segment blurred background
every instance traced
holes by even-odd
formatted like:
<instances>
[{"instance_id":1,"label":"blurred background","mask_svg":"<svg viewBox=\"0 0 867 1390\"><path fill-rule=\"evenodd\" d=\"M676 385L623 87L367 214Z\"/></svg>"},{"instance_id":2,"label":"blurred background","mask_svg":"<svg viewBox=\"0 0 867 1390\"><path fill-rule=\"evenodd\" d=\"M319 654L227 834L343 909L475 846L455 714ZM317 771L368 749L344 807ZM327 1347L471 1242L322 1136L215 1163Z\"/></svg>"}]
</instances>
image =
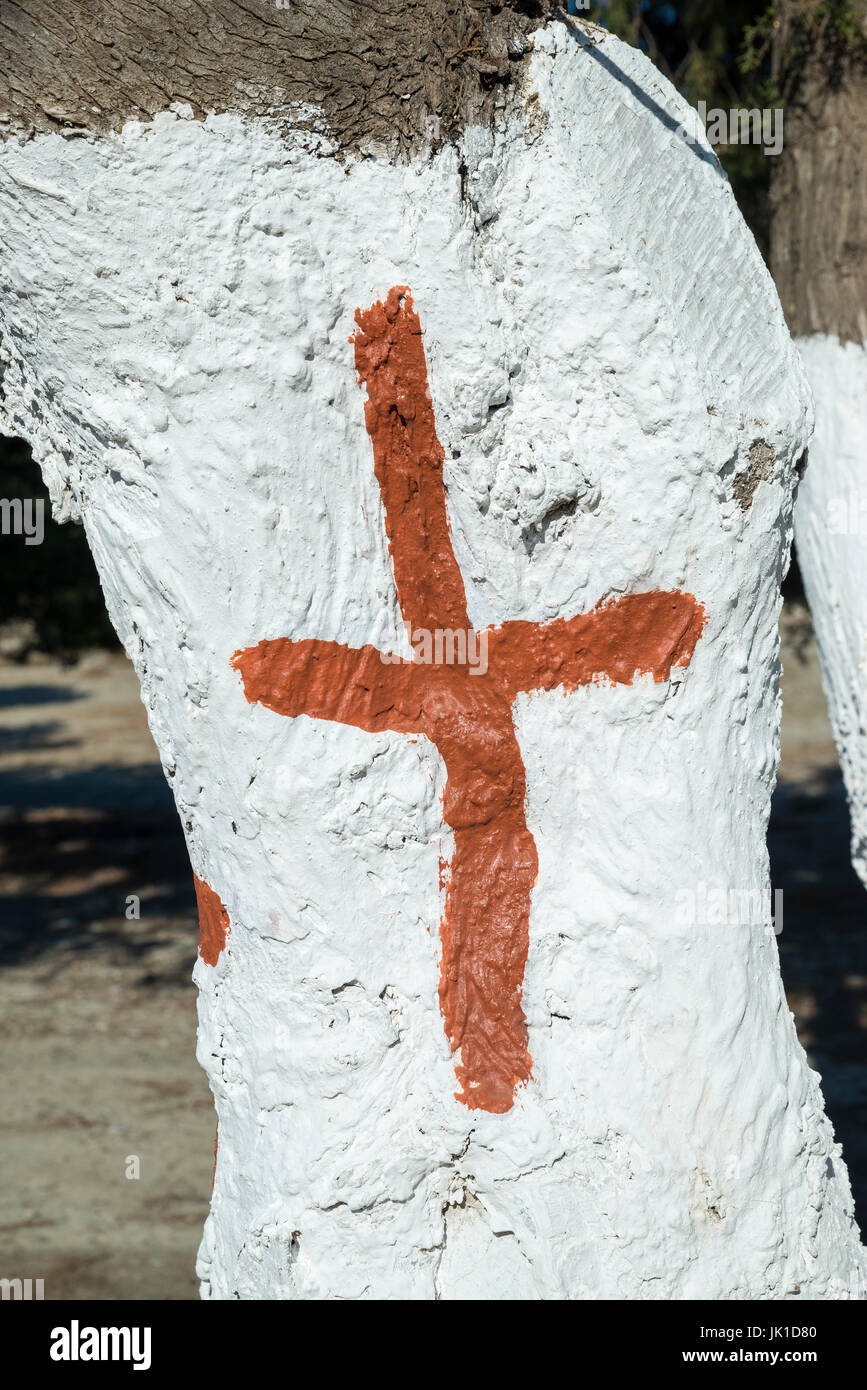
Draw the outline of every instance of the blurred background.
<instances>
[{"instance_id":1,"label":"blurred background","mask_svg":"<svg viewBox=\"0 0 867 1390\"><path fill-rule=\"evenodd\" d=\"M5 1022L2 1133L0 1143L0 1238L5 1276L44 1278L46 1298L196 1298L194 1259L210 1195L215 1124L210 1092L195 1059L195 990L190 981L197 940L194 892L180 825L146 725L135 676L108 623L98 582L81 527L54 525L38 470L21 440L0 438L0 498L42 499L46 517L43 543L27 546L23 535L0 535L0 1004ZM779 942L784 983L802 1044L822 1078L827 1107L850 1168L862 1230L867 1226L867 898L851 868L846 799L825 709L815 643L795 561L785 584L781 627L784 698L782 760L769 831L772 887L784 892L784 930ZM574 11L605 25L644 50L691 101L723 108L779 105L795 99L806 47L850 42L852 7L843 0L769 5L701 0L688 4L611 1ZM758 146L717 149L764 256L770 254L773 164Z\"/></svg>"}]
</instances>

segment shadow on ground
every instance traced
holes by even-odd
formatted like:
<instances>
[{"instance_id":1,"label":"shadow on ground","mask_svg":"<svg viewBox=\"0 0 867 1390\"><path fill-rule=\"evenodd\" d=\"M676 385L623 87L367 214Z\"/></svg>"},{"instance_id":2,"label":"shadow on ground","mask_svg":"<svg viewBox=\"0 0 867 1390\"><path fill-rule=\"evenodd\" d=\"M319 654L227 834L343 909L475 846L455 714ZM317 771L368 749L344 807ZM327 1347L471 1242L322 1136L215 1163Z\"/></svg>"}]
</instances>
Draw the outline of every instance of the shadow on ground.
<instances>
[{"instance_id":1,"label":"shadow on ground","mask_svg":"<svg viewBox=\"0 0 867 1390\"><path fill-rule=\"evenodd\" d=\"M169 928L168 921L184 921L184 939L177 964L185 983L189 978L195 935L196 908L189 860L171 794L158 763L124 767L101 766L60 773L45 769L6 772L0 796L0 820L4 850L0 892L0 962L13 966L48 951L75 952L98 950L143 963L177 943L177 931ZM19 749L29 748L31 729L13 731Z\"/></svg>"},{"instance_id":2,"label":"shadow on ground","mask_svg":"<svg viewBox=\"0 0 867 1390\"><path fill-rule=\"evenodd\" d=\"M150 738L133 670L121 655L101 654L70 667L54 662L0 665L0 957L4 1032L2 1168L7 1180L0 1187L0 1276L43 1278L46 1299L196 1298L195 1257L210 1197L215 1115L207 1081L195 1059L196 993L190 978L196 957L197 927L192 876L177 812Z\"/></svg>"}]
</instances>

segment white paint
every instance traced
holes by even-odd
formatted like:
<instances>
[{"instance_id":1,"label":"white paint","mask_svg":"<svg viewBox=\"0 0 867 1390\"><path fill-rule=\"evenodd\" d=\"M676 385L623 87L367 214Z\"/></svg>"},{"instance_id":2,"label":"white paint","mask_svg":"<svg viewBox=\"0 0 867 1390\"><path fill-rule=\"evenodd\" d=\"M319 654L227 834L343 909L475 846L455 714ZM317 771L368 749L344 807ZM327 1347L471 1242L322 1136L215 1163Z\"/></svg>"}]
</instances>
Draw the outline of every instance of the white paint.
<instances>
[{"instance_id":1,"label":"white paint","mask_svg":"<svg viewBox=\"0 0 867 1390\"><path fill-rule=\"evenodd\" d=\"M799 490L796 511L796 536L800 566L816 631L829 711L849 800L852 863L867 887L867 477L867 347L856 343L841 344L836 338L817 335L798 341L816 402L816 428L809 450L809 462Z\"/></svg>"},{"instance_id":2,"label":"white paint","mask_svg":"<svg viewBox=\"0 0 867 1390\"><path fill-rule=\"evenodd\" d=\"M691 147L675 134L688 108L642 57L611 38L586 51L559 23L538 36L523 119L496 136L472 129L463 141L473 205L463 202L455 150L399 168L377 157L343 166L306 137L281 141L263 122L166 116L103 140L44 137L0 150L0 207L8 226L2 275L7 427L31 438L59 506L84 518L114 621L138 669L153 733L172 781L195 869L224 899L233 926L217 968L198 963L201 1058L221 1117L216 1186L199 1262L206 1297L763 1297L856 1295L864 1268L844 1167L785 1003L771 927L688 925L677 911L684 889L767 890L766 824L778 750L777 585L789 551L794 466L810 433L807 390L770 281L703 135ZM535 1078L506 1117L460 1107L437 1001L438 856L450 854L441 823L442 766L431 744L278 715L247 704L228 661L236 649L276 635L404 643L349 336L355 311L406 282L423 321L455 542L474 623L572 614L626 589L684 587L705 603L710 619L690 668L670 684L524 696L516 712L528 777L528 820L540 854L525 991ZM731 494L755 438L774 444L776 467L746 515ZM572 498L578 511L527 550L534 525Z\"/></svg>"}]
</instances>

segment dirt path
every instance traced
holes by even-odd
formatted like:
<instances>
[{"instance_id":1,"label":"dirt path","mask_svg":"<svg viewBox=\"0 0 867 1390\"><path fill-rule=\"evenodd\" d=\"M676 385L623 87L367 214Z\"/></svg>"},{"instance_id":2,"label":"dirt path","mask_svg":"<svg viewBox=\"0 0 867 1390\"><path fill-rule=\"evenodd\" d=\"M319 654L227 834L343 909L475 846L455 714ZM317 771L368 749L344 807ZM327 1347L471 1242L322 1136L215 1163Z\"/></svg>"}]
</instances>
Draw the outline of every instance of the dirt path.
<instances>
[{"instance_id":1,"label":"dirt path","mask_svg":"<svg viewBox=\"0 0 867 1390\"><path fill-rule=\"evenodd\" d=\"M46 1298L196 1298L195 1255L210 1195L215 1118L207 1080L195 1061L196 991L190 980L197 940L194 895L180 827L149 735L135 677L125 657L93 658L70 670L51 665L0 666L0 815L4 851L0 865L0 937L6 967L0 977L0 1005L5 1026L0 1147L0 1276L44 1278ZM127 897L140 897L140 920L126 920ZM131 1155L140 1160L140 1178L126 1177Z\"/></svg>"},{"instance_id":2,"label":"dirt path","mask_svg":"<svg viewBox=\"0 0 867 1390\"><path fill-rule=\"evenodd\" d=\"M5 1024L0 1167L0 1277L44 1278L46 1298L196 1298L194 1259L210 1195L215 1117L207 1083L195 1060L195 990L190 981L197 937L191 876L174 808L151 742L132 669L122 656L97 657L67 669L54 664L0 665L0 950L0 1007ZM773 885L784 890L785 927L780 942L783 973L802 1040L823 1078L826 1098L867 1216L867 910L867 898L848 865L848 821L836 758L824 708L812 635L803 608L793 604L784 616L784 696L783 763L769 838ZM140 898L140 920L126 919L128 896ZM131 1155L140 1160L140 1178L125 1176Z\"/></svg>"}]
</instances>

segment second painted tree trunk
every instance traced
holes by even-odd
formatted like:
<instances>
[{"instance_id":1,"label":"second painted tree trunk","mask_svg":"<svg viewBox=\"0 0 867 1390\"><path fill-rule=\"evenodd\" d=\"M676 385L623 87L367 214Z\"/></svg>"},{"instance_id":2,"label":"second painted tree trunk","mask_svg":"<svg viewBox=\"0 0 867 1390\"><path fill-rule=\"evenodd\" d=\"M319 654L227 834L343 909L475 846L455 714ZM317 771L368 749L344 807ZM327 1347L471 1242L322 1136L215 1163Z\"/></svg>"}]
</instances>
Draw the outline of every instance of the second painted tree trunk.
<instances>
[{"instance_id":1,"label":"second painted tree trunk","mask_svg":"<svg viewBox=\"0 0 867 1390\"><path fill-rule=\"evenodd\" d=\"M867 887L867 345L867 31L861 42L847 38L839 51L817 47L801 77L787 113L785 149L773 183L772 263L786 315L803 357L816 408L816 427L795 511L797 552L817 636L829 710L850 805L852 863ZM861 4L862 18L867 24L867 9Z\"/></svg>"}]
</instances>

